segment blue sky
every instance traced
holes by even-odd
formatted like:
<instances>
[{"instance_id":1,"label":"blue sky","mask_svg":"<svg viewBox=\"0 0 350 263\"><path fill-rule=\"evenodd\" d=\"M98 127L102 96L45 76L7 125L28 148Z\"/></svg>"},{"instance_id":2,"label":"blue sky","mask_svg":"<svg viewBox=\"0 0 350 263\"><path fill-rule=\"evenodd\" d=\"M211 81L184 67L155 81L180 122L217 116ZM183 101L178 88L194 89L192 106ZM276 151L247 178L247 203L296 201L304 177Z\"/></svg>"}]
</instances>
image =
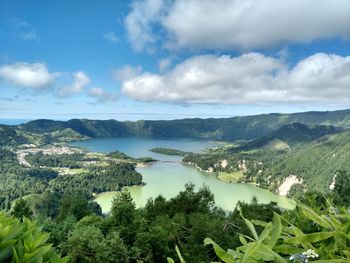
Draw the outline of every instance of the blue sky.
<instances>
[{"instance_id":1,"label":"blue sky","mask_svg":"<svg viewBox=\"0 0 350 263\"><path fill-rule=\"evenodd\" d=\"M54 1L13 0L0 2L0 118L23 118L27 119L44 118L60 119L79 118L132 120L141 119L170 119L188 117L223 117L274 112L290 112L350 108L350 2L343 0L328 1L324 0L287 0L282 3L271 0L232 0L204 1L166 0L120 1L111 0L87 1L70 0Z\"/></svg>"}]
</instances>

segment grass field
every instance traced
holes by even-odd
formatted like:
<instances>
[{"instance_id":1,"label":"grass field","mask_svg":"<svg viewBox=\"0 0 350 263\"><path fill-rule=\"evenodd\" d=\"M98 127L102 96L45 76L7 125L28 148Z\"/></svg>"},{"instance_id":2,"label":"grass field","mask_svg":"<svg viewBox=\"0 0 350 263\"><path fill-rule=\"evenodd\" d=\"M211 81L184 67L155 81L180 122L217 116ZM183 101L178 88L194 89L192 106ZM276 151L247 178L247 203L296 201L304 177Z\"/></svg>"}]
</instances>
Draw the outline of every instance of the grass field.
<instances>
[{"instance_id":1,"label":"grass field","mask_svg":"<svg viewBox=\"0 0 350 263\"><path fill-rule=\"evenodd\" d=\"M218 175L218 179L227 182L235 182L239 181L239 179L243 178L244 175L242 171L238 171L234 172L229 172L231 173L225 172L219 172Z\"/></svg>"}]
</instances>

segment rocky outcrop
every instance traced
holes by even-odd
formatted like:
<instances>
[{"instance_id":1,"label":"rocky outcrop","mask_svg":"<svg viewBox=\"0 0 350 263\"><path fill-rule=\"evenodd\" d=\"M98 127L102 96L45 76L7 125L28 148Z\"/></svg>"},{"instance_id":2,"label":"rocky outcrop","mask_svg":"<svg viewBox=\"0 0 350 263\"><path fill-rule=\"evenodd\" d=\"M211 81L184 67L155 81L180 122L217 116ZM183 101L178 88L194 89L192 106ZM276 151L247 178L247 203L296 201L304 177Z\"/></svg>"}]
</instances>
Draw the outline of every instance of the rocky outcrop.
<instances>
[{"instance_id":1,"label":"rocky outcrop","mask_svg":"<svg viewBox=\"0 0 350 263\"><path fill-rule=\"evenodd\" d=\"M288 177L286 177L278 188L278 194L281 196L287 196L287 195L291 188L294 184L301 184L303 183L303 179L301 177L300 179L295 175L290 174Z\"/></svg>"}]
</instances>

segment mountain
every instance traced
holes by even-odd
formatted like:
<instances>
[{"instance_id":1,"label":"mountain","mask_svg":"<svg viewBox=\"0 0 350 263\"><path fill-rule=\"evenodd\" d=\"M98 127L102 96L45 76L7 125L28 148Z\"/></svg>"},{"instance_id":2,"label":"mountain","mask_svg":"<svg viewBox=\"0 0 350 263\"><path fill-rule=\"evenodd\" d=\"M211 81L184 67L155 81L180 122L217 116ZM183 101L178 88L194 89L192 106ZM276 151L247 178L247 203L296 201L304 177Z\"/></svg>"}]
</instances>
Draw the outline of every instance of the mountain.
<instances>
[{"instance_id":1,"label":"mountain","mask_svg":"<svg viewBox=\"0 0 350 263\"><path fill-rule=\"evenodd\" d=\"M232 141L240 139L251 140L265 135L287 124L298 123L309 125L331 125L345 128L350 127L350 110L340 110L342 111L320 112L310 112L287 114L266 114L240 117L200 119L200 118L163 121L150 121L122 122L114 120L99 120L75 119L67 121L37 120L18 126L19 129L30 132L50 132L69 128L82 135L94 138L99 137L145 136L156 138L195 138Z\"/></svg>"},{"instance_id":2,"label":"mountain","mask_svg":"<svg viewBox=\"0 0 350 263\"><path fill-rule=\"evenodd\" d=\"M24 137L20 135L18 135L16 131L13 127L5 125L0 125L0 145L5 146L14 145L18 143L27 143L27 139Z\"/></svg>"},{"instance_id":3,"label":"mountain","mask_svg":"<svg viewBox=\"0 0 350 263\"><path fill-rule=\"evenodd\" d=\"M286 147L288 148L295 145L312 141L325 135L339 132L343 129L328 125L317 125L313 127L310 127L304 124L297 123L290 124L284 125L278 129L258 138L252 140L237 147L232 149L233 150L238 151L249 150L271 145L275 147ZM277 146L282 145L284 146Z\"/></svg>"}]
</instances>

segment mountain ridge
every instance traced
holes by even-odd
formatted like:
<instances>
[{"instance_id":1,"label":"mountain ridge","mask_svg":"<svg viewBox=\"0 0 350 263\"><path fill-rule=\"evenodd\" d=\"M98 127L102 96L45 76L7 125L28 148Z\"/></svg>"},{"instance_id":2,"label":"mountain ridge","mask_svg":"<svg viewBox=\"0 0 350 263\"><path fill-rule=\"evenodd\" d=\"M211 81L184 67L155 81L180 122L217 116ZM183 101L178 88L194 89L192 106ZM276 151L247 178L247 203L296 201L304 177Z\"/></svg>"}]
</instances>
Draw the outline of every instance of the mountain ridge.
<instances>
[{"instance_id":1,"label":"mountain ridge","mask_svg":"<svg viewBox=\"0 0 350 263\"><path fill-rule=\"evenodd\" d=\"M66 121L57 121L45 119L34 120L17 126L18 129L30 132L50 132L70 128L82 135L93 138L102 137L111 137L142 136L156 138L191 138L221 140L233 141L241 139L250 140L263 136L287 124L298 123L305 124L309 126L320 125L332 125L338 127L346 128L350 127L350 109L345 110L331 111L312 111L286 114L282 113L275 113L245 116L239 116L228 118L209 118L205 119L195 118L191 118L172 120L153 120L125 121L121 122L113 119L107 120L73 119Z\"/></svg>"}]
</instances>

